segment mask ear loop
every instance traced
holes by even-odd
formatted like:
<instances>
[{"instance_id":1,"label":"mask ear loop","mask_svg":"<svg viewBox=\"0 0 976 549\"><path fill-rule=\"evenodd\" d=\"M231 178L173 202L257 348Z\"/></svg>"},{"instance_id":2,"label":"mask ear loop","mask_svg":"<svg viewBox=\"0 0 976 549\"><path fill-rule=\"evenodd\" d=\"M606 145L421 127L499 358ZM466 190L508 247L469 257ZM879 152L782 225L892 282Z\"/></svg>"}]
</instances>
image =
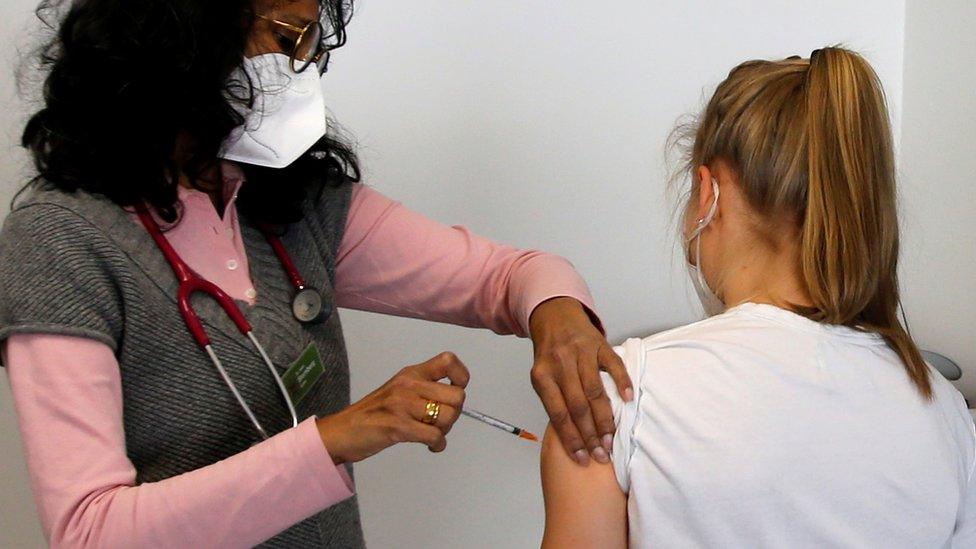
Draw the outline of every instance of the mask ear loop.
<instances>
[{"instance_id":1,"label":"mask ear loop","mask_svg":"<svg viewBox=\"0 0 976 549\"><path fill-rule=\"evenodd\" d=\"M699 283L707 287L703 272L701 265L701 256L700 249L701 241L700 234L712 219L717 211L720 192L719 186L715 178L711 179L714 197L713 201L705 217L701 218L697 221L697 226L687 240L688 243L695 239L695 264Z\"/></svg>"},{"instance_id":2,"label":"mask ear loop","mask_svg":"<svg viewBox=\"0 0 976 549\"><path fill-rule=\"evenodd\" d=\"M697 226L687 239L689 243L699 235L713 218L717 211L719 202L720 190L719 185L714 177L711 181L714 195L713 201L705 217L701 218L697 221Z\"/></svg>"},{"instance_id":3,"label":"mask ear loop","mask_svg":"<svg viewBox=\"0 0 976 549\"><path fill-rule=\"evenodd\" d=\"M707 315L712 316L725 310L725 306L721 299L709 286L705 279L701 263L701 234L704 229L712 220L717 212L719 196L719 187L717 182L713 177L711 181L714 194L713 200L706 215L697 221L697 226L686 242L686 250L690 247L691 240L695 240L694 253L693 274L697 293Z\"/></svg>"}]
</instances>

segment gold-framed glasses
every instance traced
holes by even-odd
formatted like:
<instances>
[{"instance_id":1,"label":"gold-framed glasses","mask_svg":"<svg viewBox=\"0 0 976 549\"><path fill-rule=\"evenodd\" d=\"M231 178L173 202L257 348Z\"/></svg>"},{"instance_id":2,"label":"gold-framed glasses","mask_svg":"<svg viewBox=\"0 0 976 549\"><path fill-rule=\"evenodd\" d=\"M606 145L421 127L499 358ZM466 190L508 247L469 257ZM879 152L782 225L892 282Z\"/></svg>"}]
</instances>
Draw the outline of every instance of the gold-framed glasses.
<instances>
[{"instance_id":1,"label":"gold-framed glasses","mask_svg":"<svg viewBox=\"0 0 976 549\"><path fill-rule=\"evenodd\" d=\"M276 33L276 39L284 50L290 53L290 61L292 70L296 73L301 73L314 63L316 64L320 75L325 73L328 64L330 47L324 39L324 30L322 24L318 21L311 21L303 27L297 26L265 15L257 14L258 18L265 20L287 32L283 33Z\"/></svg>"}]
</instances>

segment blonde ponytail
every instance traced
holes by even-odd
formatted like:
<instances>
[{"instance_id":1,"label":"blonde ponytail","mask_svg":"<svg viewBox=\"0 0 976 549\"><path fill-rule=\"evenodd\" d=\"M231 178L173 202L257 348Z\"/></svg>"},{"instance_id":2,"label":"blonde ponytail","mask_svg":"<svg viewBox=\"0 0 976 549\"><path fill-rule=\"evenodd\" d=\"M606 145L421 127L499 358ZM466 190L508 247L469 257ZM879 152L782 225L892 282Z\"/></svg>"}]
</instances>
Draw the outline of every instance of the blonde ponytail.
<instances>
[{"instance_id":1,"label":"blonde ponytail","mask_svg":"<svg viewBox=\"0 0 976 549\"><path fill-rule=\"evenodd\" d=\"M806 209L802 229L801 262L803 278L815 308L808 315L823 322L852 326L881 334L901 357L909 376L925 397L931 396L929 372L916 346L896 316L899 304L897 279L898 235L894 158L887 109L882 87L873 69L860 55L842 48L825 48L811 54L806 81L807 154L808 176Z\"/></svg>"},{"instance_id":2,"label":"blonde ponytail","mask_svg":"<svg viewBox=\"0 0 976 549\"><path fill-rule=\"evenodd\" d=\"M930 373L916 346L897 317L899 298L897 277L898 233L893 147L885 97L878 77L862 56L837 46L814 51L809 60L795 57L779 61L750 61L735 67L717 89L693 130L695 137L684 168L690 172L721 159L733 167L750 206L764 219L789 219L798 224L801 236L798 267L813 306L795 307L796 312L823 323L842 325L881 335L902 360L909 377L924 397L931 397Z\"/></svg>"}]
</instances>

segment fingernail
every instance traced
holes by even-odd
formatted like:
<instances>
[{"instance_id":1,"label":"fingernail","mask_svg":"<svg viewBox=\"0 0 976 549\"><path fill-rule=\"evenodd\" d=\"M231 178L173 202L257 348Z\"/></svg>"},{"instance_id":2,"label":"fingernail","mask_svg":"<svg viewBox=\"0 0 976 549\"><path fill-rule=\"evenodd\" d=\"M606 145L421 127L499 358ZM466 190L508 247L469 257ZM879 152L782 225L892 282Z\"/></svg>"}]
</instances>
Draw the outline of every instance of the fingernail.
<instances>
[{"instance_id":1,"label":"fingernail","mask_svg":"<svg viewBox=\"0 0 976 549\"><path fill-rule=\"evenodd\" d=\"M602 439L603 448L609 453L612 451L613 435L609 434L605 434Z\"/></svg>"},{"instance_id":2,"label":"fingernail","mask_svg":"<svg viewBox=\"0 0 976 549\"><path fill-rule=\"evenodd\" d=\"M585 450L581 449L574 452L574 457L579 464L583 466L588 465L589 461L589 455Z\"/></svg>"},{"instance_id":3,"label":"fingernail","mask_svg":"<svg viewBox=\"0 0 976 549\"><path fill-rule=\"evenodd\" d=\"M601 464L605 464L609 463L609 457L606 451L601 447L596 447L592 452L594 459Z\"/></svg>"},{"instance_id":4,"label":"fingernail","mask_svg":"<svg viewBox=\"0 0 976 549\"><path fill-rule=\"evenodd\" d=\"M626 402L631 402L634 398L634 393L633 389L628 387L624 390L623 397Z\"/></svg>"}]
</instances>

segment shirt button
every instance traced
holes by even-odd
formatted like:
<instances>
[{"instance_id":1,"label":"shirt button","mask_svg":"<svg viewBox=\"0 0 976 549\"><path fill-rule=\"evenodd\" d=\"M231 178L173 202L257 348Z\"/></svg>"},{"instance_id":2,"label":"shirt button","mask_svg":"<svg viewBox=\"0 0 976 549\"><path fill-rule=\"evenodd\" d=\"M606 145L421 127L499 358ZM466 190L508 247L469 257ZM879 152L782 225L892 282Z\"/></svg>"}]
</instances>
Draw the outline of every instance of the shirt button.
<instances>
[{"instance_id":1,"label":"shirt button","mask_svg":"<svg viewBox=\"0 0 976 549\"><path fill-rule=\"evenodd\" d=\"M249 289L245 291L245 296L249 299L255 299L257 295L257 291L253 288Z\"/></svg>"},{"instance_id":2,"label":"shirt button","mask_svg":"<svg viewBox=\"0 0 976 549\"><path fill-rule=\"evenodd\" d=\"M229 270L233 270L237 269L238 265L237 261L232 259L227 261L226 265Z\"/></svg>"}]
</instances>

